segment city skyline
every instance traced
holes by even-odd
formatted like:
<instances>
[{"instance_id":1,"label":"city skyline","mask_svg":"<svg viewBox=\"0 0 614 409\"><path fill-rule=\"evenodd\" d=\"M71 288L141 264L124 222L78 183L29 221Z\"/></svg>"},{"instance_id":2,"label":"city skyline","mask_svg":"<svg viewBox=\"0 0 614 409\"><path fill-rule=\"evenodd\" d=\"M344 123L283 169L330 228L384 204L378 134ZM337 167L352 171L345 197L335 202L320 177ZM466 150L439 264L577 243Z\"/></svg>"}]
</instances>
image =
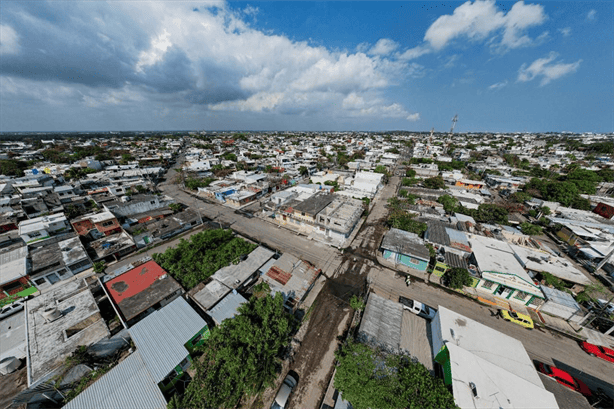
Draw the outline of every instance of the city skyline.
<instances>
[{"instance_id":1,"label":"city skyline","mask_svg":"<svg viewBox=\"0 0 614 409\"><path fill-rule=\"evenodd\" d=\"M612 4L605 2L424 2L218 2L4 3L0 23L0 62L1 108L0 131L11 132L210 129L297 130L368 130L448 131L453 116L460 116L456 131L533 132L563 131L580 132L613 132L614 124L611 97L614 85L612 53L603 51L613 49Z\"/></svg>"}]
</instances>

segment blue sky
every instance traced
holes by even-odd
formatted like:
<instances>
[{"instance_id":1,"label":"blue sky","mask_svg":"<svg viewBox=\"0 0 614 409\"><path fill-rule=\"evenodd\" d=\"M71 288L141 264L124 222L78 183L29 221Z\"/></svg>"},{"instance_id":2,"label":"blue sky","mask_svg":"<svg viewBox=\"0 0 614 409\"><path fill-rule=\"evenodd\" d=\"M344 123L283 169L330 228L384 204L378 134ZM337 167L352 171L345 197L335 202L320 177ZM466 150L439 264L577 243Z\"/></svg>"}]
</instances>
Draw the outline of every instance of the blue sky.
<instances>
[{"instance_id":1,"label":"blue sky","mask_svg":"<svg viewBox=\"0 0 614 409\"><path fill-rule=\"evenodd\" d=\"M458 113L457 131L614 131L614 35L612 2L435 2L347 2L226 2L217 0L209 2L81 2L5 1L0 13L0 131L174 130L179 129L328 130L449 130L451 118Z\"/></svg>"}]
</instances>

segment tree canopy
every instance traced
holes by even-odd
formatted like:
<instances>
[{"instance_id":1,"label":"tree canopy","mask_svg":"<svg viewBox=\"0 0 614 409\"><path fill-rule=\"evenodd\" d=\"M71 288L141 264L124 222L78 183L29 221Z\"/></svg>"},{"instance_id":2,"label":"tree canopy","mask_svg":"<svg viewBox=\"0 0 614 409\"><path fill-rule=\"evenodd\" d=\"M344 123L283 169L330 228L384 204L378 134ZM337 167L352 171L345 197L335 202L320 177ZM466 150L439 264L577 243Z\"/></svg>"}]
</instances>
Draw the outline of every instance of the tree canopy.
<instances>
[{"instance_id":1,"label":"tree canopy","mask_svg":"<svg viewBox=\"0 0 614 409\"><path fill-rule=\"evenodd\" d=\"M435 189L445 189L445 183L444 179L440 176L435 176L437 177L433 177L425 179L423 183L426 188Z\"/></svg>"},{"instance_id":2,"label":"tree canopy","mask_svg":"<svg viewBox=\"0 0 614 409\"><path fill-rule=\"evenodd\" d=\"M163 253L153 253L152 258L187 289L191 289L200 282L206 279L219 269L228 265L233 262L238 262L240 257L253 251L257 246L233 235L232 230L215 229L217 230L208 230L192 235L189 240L181 239L178 245L168 249Z\"/></svg>"},{"instance_id":3,"label":"tree canopy","mask_svg":"<svg viewBox=\"0 0 614 409\"><path fill-rule=\"evenodd\" d=\"M334 379L334 386L343 393L343 398L349 401L355 409L377 408L382 409L417 408L423 409L436 408L455 408L454 398L440 379L433 377L423 365L412 361L408 356L390 355L384 354L366 345L350 342L336 353L339 364Z\"/></svg>"},{"instance_id":4,"label":"tree canopy","mask_svg":"<svg viewBox=\"0 0 614 409\"><path fill-rule=\"evenodd\" d=\"M445 285L451 288L456 289L460 289L464 286L471 286L472 282L471 276L467 269L455 267L446 271L443 277L443 281Z\"/></svg>"},{"instance_id":5,"label":"tree canopy","mask_svg":"<svg viewBox=\"0 0 614 409\"><path fill-rule=\"evenodd\" d=\"M225 320L221 325L212 329L210 336L198 350L203 355L194 361L196 372L182 397L173 399L168 407L181 408L231 408L236 406L243 397L257 394L272 385L281 367L280 358L289 343L294 324L294 317L286 312L283 307L283 296L279 292L272 296L266 282L255 287L254 295L247 302L238 308L239 314L233 318Z\"/></svg>"}]
</instances>

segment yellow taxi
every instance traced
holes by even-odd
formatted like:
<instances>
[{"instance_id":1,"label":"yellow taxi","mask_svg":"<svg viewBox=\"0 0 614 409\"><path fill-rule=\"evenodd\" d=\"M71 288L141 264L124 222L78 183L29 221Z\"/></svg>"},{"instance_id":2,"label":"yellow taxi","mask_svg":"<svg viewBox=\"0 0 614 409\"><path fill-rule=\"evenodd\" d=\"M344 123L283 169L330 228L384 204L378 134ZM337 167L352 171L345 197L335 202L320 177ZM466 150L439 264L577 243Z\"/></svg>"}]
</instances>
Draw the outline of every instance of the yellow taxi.
<instances>
[{"instance_id":1,"label":"yellow taxi","mask_svg":"<svg viewBox=\"0 0 614 409\"><path fill-rule=\"evenodd\" d=\"M504 320L512 322L522 326L529 329L534 329L534 324L531 318L527 315L503 309L499 309L499 313Z\"/></svg>"}]
</instances>

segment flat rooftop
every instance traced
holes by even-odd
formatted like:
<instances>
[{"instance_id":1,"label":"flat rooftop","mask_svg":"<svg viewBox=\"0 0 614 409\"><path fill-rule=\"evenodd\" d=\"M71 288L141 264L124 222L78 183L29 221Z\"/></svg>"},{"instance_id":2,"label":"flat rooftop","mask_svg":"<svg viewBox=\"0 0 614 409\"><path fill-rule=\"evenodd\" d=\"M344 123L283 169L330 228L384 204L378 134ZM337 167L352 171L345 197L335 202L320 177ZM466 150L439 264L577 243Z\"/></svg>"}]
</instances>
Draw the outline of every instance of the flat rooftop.
<instances>
[{"instance_id":1,"label":"flat rooftop","mask_svg":"<svg viewBox=\"0 0 614 409\"><path fill-rule=\"evenodd\" d=\"M431 323L431 328L433 332L433 351L440 351L444 345L453 344L501 368L505 368L509 372L543 389L543 384L536 371L533 364L522 343L518 340L446 308L440 305L436 317Z\"/></svg>"},{"instance_id":2,"label":"flat rooftop","mask_svg":"<svg viewBox=\"0 0 614 409\"><path fill-rule=\"evenodd\" d=\"M108 338L110 334L91 292L84 280L67 280L51 287L49 291L27 301L26 314L28 329L28 350L30 357L28 361L29 370L28 384L30 385L64 363L65 358L80 345L91 345L104 338ZM48 322L43 315L43 310L48 307L56 307L61 314L60 318L53 321Z\"/></svg>"},{"instance_id":3,"label":"flat rooftop","mask_svg":"<svg viewBox=\"0 0 614 409\"><path fill-rule=\"evenodd\" d=\"M182 291L182 287L164 270L153 259L105 282L104 285L108 292L112 300L118 307L127 322L131 319L178 291Z\"/></svg>"},{"instance_id":4,"label":"flat rooftop","mask_svg":"<svg viewBox=\"0 0 614 409\"><path fill-rule=\"evenodd\" d=\"M26 275L26 262L28 254L28 248L26 246L0 253L0 285L12 282Z\"/></svg>"}]
</instances>

